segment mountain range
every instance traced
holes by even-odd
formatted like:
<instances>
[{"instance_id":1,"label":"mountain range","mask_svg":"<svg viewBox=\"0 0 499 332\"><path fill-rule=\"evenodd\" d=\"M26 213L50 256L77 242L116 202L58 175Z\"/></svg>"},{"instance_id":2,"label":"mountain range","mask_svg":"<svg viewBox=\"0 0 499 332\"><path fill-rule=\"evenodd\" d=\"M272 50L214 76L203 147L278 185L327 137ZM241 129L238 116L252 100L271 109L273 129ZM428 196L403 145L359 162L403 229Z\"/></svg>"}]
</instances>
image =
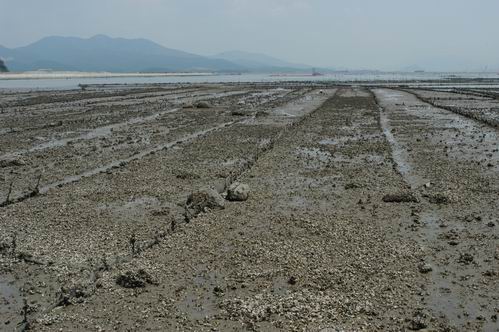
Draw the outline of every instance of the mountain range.
<instances>
[{"instance_id":1,"label":"mountain range","mask_svg":"<svg viewBox=\"0 0 499 332\"><path fill-rule=\"evenodd\" d=\"M292 63L262 54L238 51L228 51L213 56L213 58L224 59L243 67L253 71L269 71L276 69L280 69L284 71L293 71L310 70L314 69L310 66L302 64L298 64Z\"/></svg>"},{"instance_id":2,"label":"mountain range","mask_svg":"<svg viewBox=\"0 0 499 332\"><path fill-rule=\"evenodd\" d=\"M146 39L135 39L113 38L103 35L98 35L87 39L74 37L47 37L27 46L9 49L0 45L0 59L3 59L10 71L18 72L40 70L105 72L192 72L199 71L222 72L288 71L300 71L311 70L310 66L291 63L261 54L234 51L221 53L214 56L203 56L165 47Z\"/></svg>"}]
</instances>

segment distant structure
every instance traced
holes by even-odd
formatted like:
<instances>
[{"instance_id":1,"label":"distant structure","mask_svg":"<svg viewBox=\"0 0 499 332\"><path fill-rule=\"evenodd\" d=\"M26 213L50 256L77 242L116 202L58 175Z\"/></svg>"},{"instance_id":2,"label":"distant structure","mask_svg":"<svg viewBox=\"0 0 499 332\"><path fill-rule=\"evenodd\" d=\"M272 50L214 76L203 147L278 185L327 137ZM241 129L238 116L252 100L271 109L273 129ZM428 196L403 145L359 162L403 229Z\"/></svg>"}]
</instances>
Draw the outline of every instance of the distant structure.
<instances>
[{"instance_id":1,"label":"distant structure","mask_svg":"<svg viewBox=\"0 0 499 332\"><path fill-rule=\"evenodd\" d=\"M2 59L0 59L0 72L7 72L9 71Z\"/></svg>"},{"instance_id":2,"label":"distant structure","mask_svg":"<svg viewBox=\"0 0 499 332\"><path fill-rule=\"evenodd\" d=\"M312 71L312 76L323 76L323 74L319 72L318 73L314 67Z\"/></svg>"}]
</instances>

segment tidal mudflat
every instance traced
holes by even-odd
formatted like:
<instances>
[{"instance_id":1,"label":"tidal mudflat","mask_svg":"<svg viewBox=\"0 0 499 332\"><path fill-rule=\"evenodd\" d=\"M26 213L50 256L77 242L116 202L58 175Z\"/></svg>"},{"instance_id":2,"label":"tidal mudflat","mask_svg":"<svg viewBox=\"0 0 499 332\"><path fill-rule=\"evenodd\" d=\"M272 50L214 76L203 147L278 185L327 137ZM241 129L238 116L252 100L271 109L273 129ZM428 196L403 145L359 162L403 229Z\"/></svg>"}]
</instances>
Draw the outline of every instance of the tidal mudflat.
<instances>
[{"instance_id":1,"label":"tidal mudflat","mask_svg":"<svg viewBox=\"0 0 499 332\"><path fill-rule=\"evenodd\" d=\"M278 83L126 85L89 86L83 91L0 91L0 330L67 331L187 330L196 331L388 331L415 330L438 331L498 331L499 298L499 102L496 90L467 89L449 90L374 87L284 82Z\"/></svg>"}]
</instances>

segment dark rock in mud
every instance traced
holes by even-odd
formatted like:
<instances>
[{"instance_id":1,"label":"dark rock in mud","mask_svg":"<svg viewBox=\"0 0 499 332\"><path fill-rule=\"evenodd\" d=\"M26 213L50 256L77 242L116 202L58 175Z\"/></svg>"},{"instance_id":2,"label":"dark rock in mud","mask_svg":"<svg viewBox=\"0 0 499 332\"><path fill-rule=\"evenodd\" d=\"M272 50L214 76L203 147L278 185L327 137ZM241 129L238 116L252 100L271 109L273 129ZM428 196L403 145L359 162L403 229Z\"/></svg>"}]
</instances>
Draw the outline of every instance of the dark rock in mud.
<instances>
[{"instance_id":1,"label":"dark rock in mud","mask_svg":"<svg viewBox=\"0 0 499 332\"><path fill-rule=\"evenodd\" d=\"M385 202L390 203L417 203L420 201L419 200L414 194L409 192L404 193L388 194L384 196L382 200Z\"/></svg>"},{"instance_id":2,"label":"dark rock in mud","mask_svg":"<svg viewBox=\"0 0 499 332\"><path fill-rule=\"evenodd\" d=\"M18 166L22 166L26 165L26 163L23 158L22 158L19 156L11 156L13 157L9 157L1 159L0 160L0 168L11 167Z\"/></svg>"},{"instance_id":3,"label":"dark rock in mud","mask_svg":"<svg viewBox=\"0 0 499 332\"><path fill-rule=\"evenodd\" d=\"M427 263L423 263L418 266L418 268L419 272L425 274L431 272L433 269L431 265Z\"/></svg>"},{"instance_id":4,"label":"dark rock in mud","mask_svg":"<svg viewBox=\"0 0 499 332\"><path fill-rule=\"evenodd\" d=\"M227 193L227 199L230 201L245 201L248 199L250 190L248 185L236 182L231 185L230 186Z\"/></svg>"},{"instance_id":5,"label":"dark rock in mud","mask_svg":"<svg viewBox=\"0 0 499 332\"><path fill-rule=\"evenodd\" d=\"M52 122L47 125L47 127L51 128L55 127L59 127L63 125L63 122L61 121L55 121L57 122Z\"/></svg>"},{"instance_id":6,"label":"dark rock in mud","mask_svg":"<svg viewBox=\"0 0 499 332\"><path fill-rule=\"evenodd\" d=\"M416 331L420 331L427 328L429 324L429 317L426 313L421 311L417 311L410 320L409 318L408 321L408 329L411 330Z\"/></svg>"},{"instance_id":7,"label":"dark rock in mud","mask_svg":"<svg viewBox=\"0 0 499 332\"><path fill-rule=\"evenodd\" d=\"M70 285L61 288L58 294L57 306L65 306L72 305L84 302L85 298L87 298L94 294L95 288L93 284L87 281L85 282L81 281L77 281Z\"/></svg>"},{"instance_id":8,"label":"dark rock in mud","mask_svg":"<svg viewBox=\"0 0 499 332\"><path fill-rule=\"evenodd\" d=\"M136 271L128 271L124 274L120 274L116 279L116 283L120 286L126 288L144 288L148 284L153 284L153 285L157 284L152 278L149 273L142 269Z\"/></svg>"},{"instance_id":9,"label":"dark rock in mud","mask_svg":"<svg viewBox=\"0 0 499 332\"><path fill-rule=\"evenodd\" d=\"M232 112L231 110L231 115L234 116L247 116L250 114L242 110L233 110Z\"/></svg>"},{"instance_id":10,"label":"dark rock in mud","mask_svg":"<svg viewBox=\"0 0 499 332\"><path fill-rule=\"evenodd\" d=\"M471 214L469 215L464 216L462 220L465 222L469 223L474 222L480 222L482 219L481 215Z\"/></svg>"},{"instance_id":11,"label":"dark rock in mud","mask_svg":"<svg viewBox=\"0 0 499 332\"><path fill-rule=\"evenodd\" d=\"M215 288L214 286L213 293L218 297L220 297L224 295L224 291L221 287L217 286Z\"/></svg>"},{"instance_id":12,"label":"dark rock in mud","mask_svg":"<svg viewBox=\"0 0 499 332\"><path fill-rule=\"evenodd\" d=\"M360 185L356 183L352 182L348 182L350 183L345 184L344 188L347 190L351 189L355 189L360 188Z\"/></svg>"},{"instance_id":13,"label":"dark rock in mud","mask_svg":"<svg viewBox=\"0 0 499 332\"><path fill-rule=\"evenodd\" d=\"M441 240L448 241L449 244L454 246L459 244L459 233L455 230L450 230L450 231L438 235L437 238Z\"/></svg>"},{"instance_id":14,"label":"dark rock in mud","mask_svg":"<svg viewBox=\"0 0 499 332\"><path fill-rule=\"evenodd\" d=\"M264 111L260 111L256 112L255 116L258 117L265 117L269 115L269 113Z\"/></svg>"},{"instance_id":15,"label":"dark rock in mud","mask_svg":"<svg viewBox=\"0 0 499 332\"><path fill-rule=\"evenodd\" d=\"M8 252L10 248L9 244L8 244L4 242L0 242L0 253L4 253Z\"/></svg>"},{"instance_id":16,"label":"dark rock in mud","mask_svg":"<svg viewBox=\"0 0 499 332\"><path fill-rule=\"evenodd\" d=\"M435 193L427 196L430 203L435 204L448 204L452 201L447 193Z\"/></svg>"},{"instance_id":17,"label":"dark rock in mud","mask_svg":"<svg viewBox=\"0 0 499 332\"><path fill-rule=\"evenodd\" d=\"M33 255L27 252L23 251L20 251L16 256L18 259L24 261L24 262L39 265L44 265L44 263L35 258Z\"/></svg>"},{"instance_id":18,"label":"dark rock in mud","mask_svg":"<svg viewBox=\"0 0 499 332\"><path fill-rule=\"evenodd\" d=\"M201 101L196 104L196 108L205 109L211 108L212 106L209 102L203 101Z\"/></svg>"},{"instance_id":19,"label":"dark rock in mud","mask_svg":"<svg viewBox=\"0 0 499 332\"><path fill-rule=\"evenodd\" d=\"M208 209L225 209L225 202L223 198L215 189L211 188L203 188L198 191L191 193L188 198L186 204L187 209L191 210L195 213L205 212Z\"/></svg>"},{"instance_id":20,"label":"dark rock in mud","mask_svg":"<svg viewBox=\"0 0 499 332\"><path fill-rule=\"evenodd\" d=\"M469 253L461 253L459 258L458 261L460 263L467 265L473 262L474 260L474 256Z\"/></svg>"},{"instance_id":21,"label":"dark rock in mud","mask_svg":"<svg viewBox=\"0 0 499 332\"><path fill-rule=\"evenodd\" d=\"M186 109L190 108L194 108L194 104L192 103L186 103L182 105L182 108Z\"/></svg>"},{"instance_id":22,"label":"dark rock in mud","mask_svg":"<svg viewBox=\"0 0 499 332\"><path fill-rule=\"evenodd\" d=\"M492 270L488 270L484 272L483 271L482 275L488 277L494 277L499 276L499 272L497 271Z\"/></svg>"},{"instance_id":23,"label":"dark rock in mud","mask_svg":"<svg viewBox=\"0 0 499 332\"><path fill-rule=\"evenodd\" d=\"M201 177L198 174L187 171L181 170L176 173L176 178L184 180L197 179Z\"/></svg>"}]
</instances>

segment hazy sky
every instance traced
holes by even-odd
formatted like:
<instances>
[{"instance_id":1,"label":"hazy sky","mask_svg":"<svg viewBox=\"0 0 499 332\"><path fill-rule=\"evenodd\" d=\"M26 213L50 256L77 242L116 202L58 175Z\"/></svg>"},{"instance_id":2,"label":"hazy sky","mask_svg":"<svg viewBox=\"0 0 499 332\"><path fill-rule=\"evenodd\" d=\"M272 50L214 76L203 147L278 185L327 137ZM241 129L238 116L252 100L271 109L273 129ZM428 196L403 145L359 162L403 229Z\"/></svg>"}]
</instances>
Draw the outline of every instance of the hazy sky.
<instances>
[{"instance_id":1,"label":"hazy sky","mask_svg":"<svg viewBox=\"0 0 499 332\"><path fill-rule=\"evenodd\" d=\"M209 55L228 50L240 50L264 53L287 60L319 66L396 70L417 64L427 70L474 70L487 68L499 71L499 0L130 0L0 0L0 44L9 47L22 46L49 35L90 37L96 34L105 34L115 37L145 37L166 46L204 55Z\"/></svg>"}]
</instances>

